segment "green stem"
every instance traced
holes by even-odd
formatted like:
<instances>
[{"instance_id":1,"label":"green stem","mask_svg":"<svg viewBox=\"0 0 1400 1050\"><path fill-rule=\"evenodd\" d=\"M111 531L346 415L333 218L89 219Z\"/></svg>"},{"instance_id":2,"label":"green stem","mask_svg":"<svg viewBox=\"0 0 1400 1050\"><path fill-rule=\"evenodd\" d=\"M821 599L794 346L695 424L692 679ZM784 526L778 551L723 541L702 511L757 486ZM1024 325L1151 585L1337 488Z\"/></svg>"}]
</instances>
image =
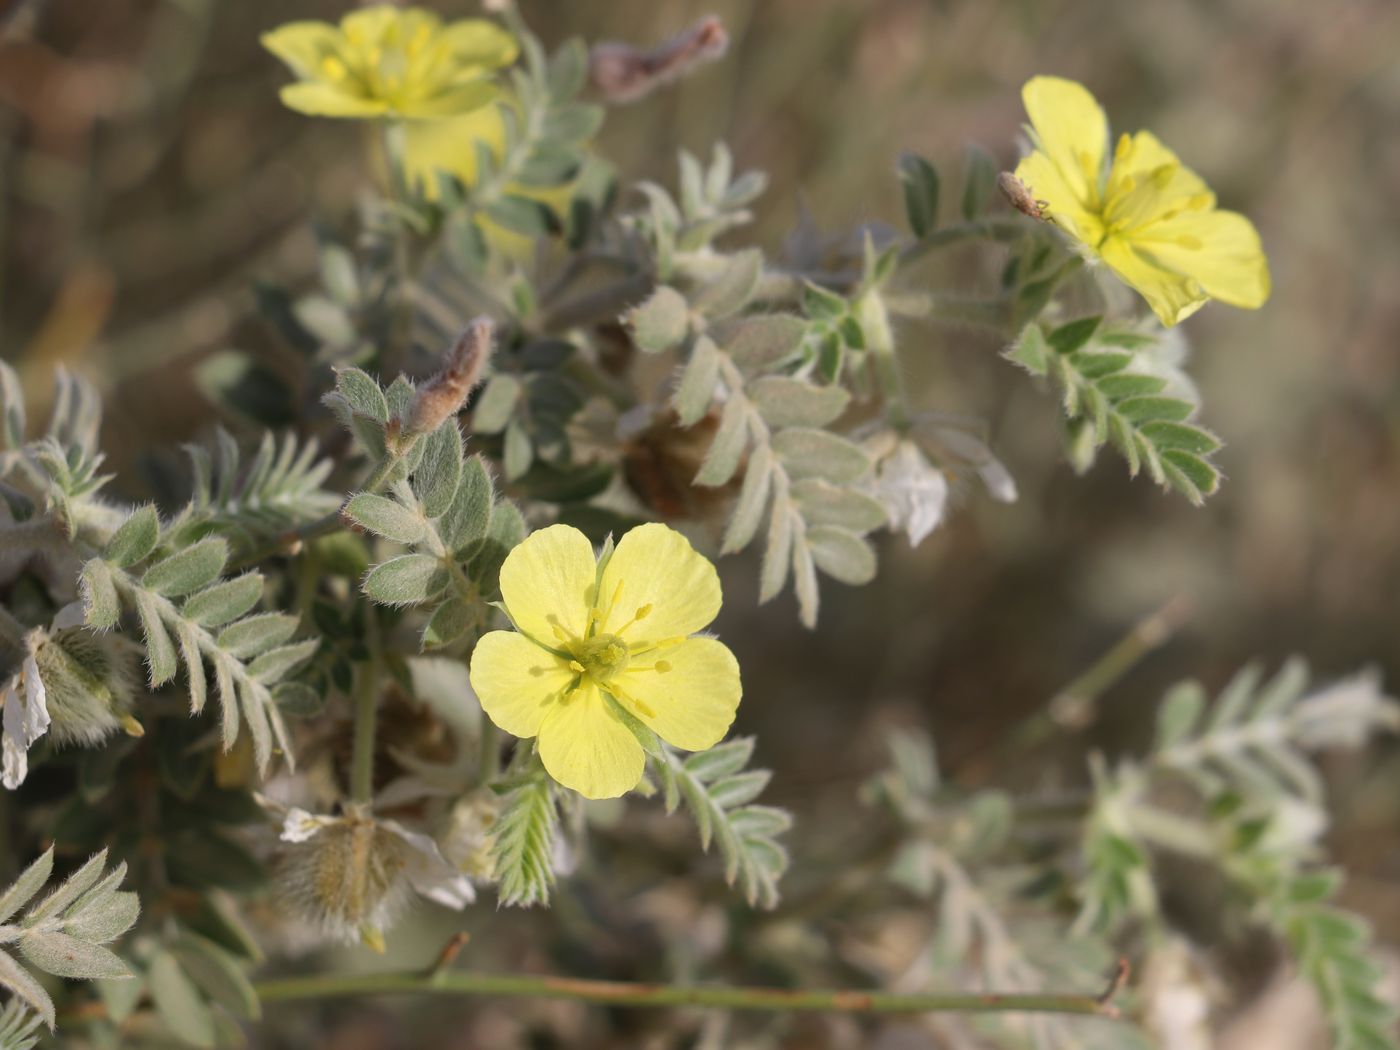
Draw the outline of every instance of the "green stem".
<instances>
[{"instance_id":1,"label":"green stem","mask_svg":"<svg viewBox=\"0 0 1400 1050\"><path fill-rule=\"evenodd\" d=\"M366 610L366 641L369 651L369 658L361 667L355 690L352 762L350 791L352 802L368 805L373 797L374 758L376 746L379 685L382 663L381 640L376 610L372 607Z\"/></svg>"},{"instance_id":2,"label":"green stem","mask_svg":"<svg viewBox=\"0 0 1400 1050\"><path fill-rule=\"evenodd\" d=\"M858 990L792 989L714 985L692 986L666 985L526 975L502 975L462 971L437 973L334 974L272 979L254 984L262 1002L353 997L378 994L521 997L579 1001L627 1007L683 1006L777 1012L899 1013L955 1012L960 1013L1050 1013L1116 1018L1119 1014L1110 997L1078 994L920 993L908 994Z\"/></svg>"},{"instance_id":3,"label":"green stem","mask_svg":"<svg viewBox=\"0 0 1400 1050\"><path fill-rule=\"evenodd\" d=\"M1025 720L995 748L995 753L974 760L978 771L988 769L1040 745L1061 730L1081 731L1098 720L1098 699L1149 654L1165 644L1181 626L1188 612L1188 605L1181 595L1176 595L1138 623L1089 667L1056 694L1047 705Z\"/></svg>"}]
</instances>

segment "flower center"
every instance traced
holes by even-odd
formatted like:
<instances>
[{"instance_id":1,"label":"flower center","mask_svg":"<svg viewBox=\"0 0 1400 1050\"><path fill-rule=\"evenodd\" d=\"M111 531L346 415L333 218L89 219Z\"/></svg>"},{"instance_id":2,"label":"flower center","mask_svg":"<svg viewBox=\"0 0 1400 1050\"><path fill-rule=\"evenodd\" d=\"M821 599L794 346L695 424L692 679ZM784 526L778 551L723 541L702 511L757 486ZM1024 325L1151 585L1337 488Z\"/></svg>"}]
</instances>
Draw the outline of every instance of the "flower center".
<instances>
[{"instance_id":1,"label":"flower center","mask_svg":"<svg viewBox=\"0 0 1400 1050\"><path fill-rule=\"evenodd\" d=\"M572 640L567 646L572 657L571 666L577 673L586 675L597 683L605 682L626 668L629 660L629 651L627 646L617 635L604 633L589 638Z\"/></svg>"}]
</instances>

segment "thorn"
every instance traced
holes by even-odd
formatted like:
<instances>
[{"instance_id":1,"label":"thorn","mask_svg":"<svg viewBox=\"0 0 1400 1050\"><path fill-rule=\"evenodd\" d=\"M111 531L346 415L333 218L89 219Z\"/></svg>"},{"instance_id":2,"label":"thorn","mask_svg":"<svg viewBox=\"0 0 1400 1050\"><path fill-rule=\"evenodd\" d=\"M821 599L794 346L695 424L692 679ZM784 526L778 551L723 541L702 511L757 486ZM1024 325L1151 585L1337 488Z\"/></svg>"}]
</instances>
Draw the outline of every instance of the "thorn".
<instances>
[{"instance_id":1,"label":"thorn","mask_svg":"<svg viewBox=\"0 0 1400 1050\"><path fill-rule=\"evenodd\" d=\"M435 982L445 974L465 946L470 940L471 934L466 931L460 931L452 936L442 948L433 964L427 971L425 975L430 983Z\"/></svg>"},{"instance_id":2,"label":"thorn","mask_svg":"<svg viewBox=\"0 0 1400 1050\"><path fill-rule=\"evenodd\" d=\"M1129 961L1126 957L1121 956L1117 959L1115 970L1107 987L1097 1000L1103 1015L1117 1019L1120 1015L1120 1011L1113 1001L1125 986L1131 974L1131 967Z\"/></svg>"}]
</instances>

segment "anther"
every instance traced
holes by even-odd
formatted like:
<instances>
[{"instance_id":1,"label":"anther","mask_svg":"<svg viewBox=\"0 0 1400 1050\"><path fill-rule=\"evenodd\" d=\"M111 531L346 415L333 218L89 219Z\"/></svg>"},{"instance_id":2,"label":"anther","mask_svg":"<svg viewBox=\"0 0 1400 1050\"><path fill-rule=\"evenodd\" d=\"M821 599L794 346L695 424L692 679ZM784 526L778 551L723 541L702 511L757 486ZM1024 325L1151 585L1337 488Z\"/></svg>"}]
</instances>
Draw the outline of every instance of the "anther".
<instances>
[{"instance_id":1,"label":"anther","mask_svg":"<svg viewBox=\"0 0 1400 1050\"><path fill-rule=\"evenodd\" d=\"M668 672L673 668L669 661L663 660L658 660L654 665L655 670L662 673Z\"/></svg>"}]
</instances>

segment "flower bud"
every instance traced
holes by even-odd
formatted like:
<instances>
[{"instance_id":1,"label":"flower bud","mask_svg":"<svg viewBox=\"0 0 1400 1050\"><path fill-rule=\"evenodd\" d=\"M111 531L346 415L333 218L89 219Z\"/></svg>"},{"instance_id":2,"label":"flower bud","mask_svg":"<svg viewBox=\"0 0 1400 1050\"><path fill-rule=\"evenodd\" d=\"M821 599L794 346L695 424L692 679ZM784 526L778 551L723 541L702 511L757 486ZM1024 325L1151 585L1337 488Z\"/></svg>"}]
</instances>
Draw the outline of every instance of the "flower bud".
<instances>
[{"instance_id":1,"label":"flower bud","mask_svg":"<svg viewBox=\"0 0 1400 1050\"><path fill-rule=\"evenodd\" d=\"M471 322L448 353L443 369L419 388L409 416L407 434L428 434L460 410L479 381L492 352L494 324L488 317L480 316Z\"/></svg>"},{"instance_id":2,"label":"flower bud","mask_svg":"<svg viewBox=\"0 0 1400 1050\"><path fill-rule=\"evenodd\" d=\"M590 58L590 77L607 102L617 104L633 102L645 97L658 87L687 75L700 66L722 57L730 41L722 22L711 15L655 49L643 50L624 43L605 42L594 45Z\"/></svg>"}]
</instances>

